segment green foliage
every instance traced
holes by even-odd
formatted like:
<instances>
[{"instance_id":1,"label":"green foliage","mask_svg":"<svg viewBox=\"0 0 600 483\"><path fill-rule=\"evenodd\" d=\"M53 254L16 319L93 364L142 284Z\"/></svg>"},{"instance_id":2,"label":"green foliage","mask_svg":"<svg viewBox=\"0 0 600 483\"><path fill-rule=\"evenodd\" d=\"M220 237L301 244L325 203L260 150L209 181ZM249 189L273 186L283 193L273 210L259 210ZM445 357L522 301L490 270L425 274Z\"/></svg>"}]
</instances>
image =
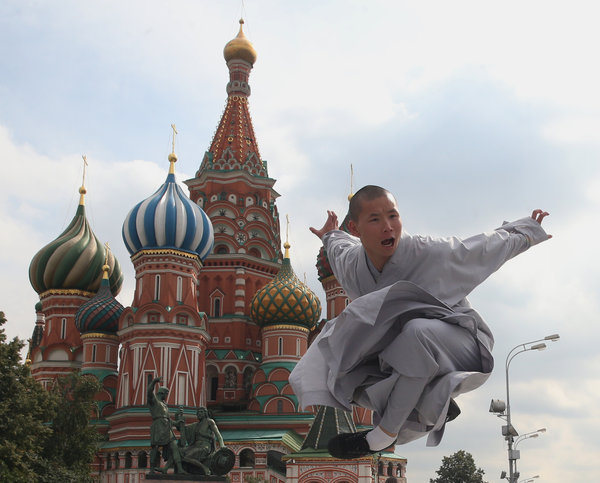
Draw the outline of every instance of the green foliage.
<instances>
[{"instance_id":1,"label":"green foliage","mask_svg":"<svg viewBox=\"0 0 600 483\"><path fill-rule=\"evenodd\" d=\"M90 414L96 409L93 397L101 387L95 378L75 373L57 380L52 391L46 391L31 375L29 367L21 362L20 353L25 343L17 338L8 342L3 326L6 322L4 313L0 312L0 481L14 482L67 483L91 482L90 466L97 448L99 436L95 428L89 425Z\"/></svg>"},{"instance_id":2,"label":"green foliage","mask_svg":"<svg viewBox=\"0 0 600 483\"><path fill-rule=\"evenodd\" d=\"M450 456L443 458L441 467L436 472L438 477L434 479L430 479L430 483L486 483L483 479L484 472L481 468L477 468L472 455L464 450L460 450Z\"/></svg>"},{"instance_id":3,"label":"green foliage","mask_svg":"<svg viewBox=\"0 0 600 483\"><path fill-rule=\"evenodd\" d=\"M44 423L53 418L55 405L53 396L46 391L31 376L29 368L21 362L20 352L24 346L24 342L16 338L8 342L3 326L7 322L4 313L0 312L0 435L0 481L23 482L35 481L35 467L43 450L45 441L51 433L51 428Z\"/></svg>"},{"instance_id":4,"label":"green foliage","mask_svg":"<svg viewBox=\"0 0 600 483\"><path fill-rule=\"evenodd\" d=\"M68 473L73 475L73 481L83 482L90 481L90 467L98 447L101 437L94 427L89 424L90 418L98 410L93 396L102 388L96 378L89 376L83 376L77 373L72 373L57 380L52 390L57 402L55 415L51 424L52 432L47 441L44 453L46 459L52 462L58 467L64 467L68 469ZM72 481L64 478L60 480L46 480L49 481Z\"/></svg>"}]
</instances>

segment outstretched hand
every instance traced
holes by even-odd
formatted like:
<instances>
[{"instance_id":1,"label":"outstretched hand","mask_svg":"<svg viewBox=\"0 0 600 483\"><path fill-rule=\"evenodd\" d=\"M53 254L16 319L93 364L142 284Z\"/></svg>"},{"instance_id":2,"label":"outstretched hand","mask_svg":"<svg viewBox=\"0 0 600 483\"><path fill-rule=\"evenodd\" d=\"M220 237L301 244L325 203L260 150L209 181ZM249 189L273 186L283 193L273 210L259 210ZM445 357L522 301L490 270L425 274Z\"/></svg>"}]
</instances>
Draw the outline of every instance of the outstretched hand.
<instances>
[{"instance_id":1,"label":"outstretched hand","mask_svg":"<svg viewBox=\"0 0 600 483\"><path fill-rule=\"evenodd\" d=\"M309 230L321 239L324 235L330 231L339 229L339 226L337 216L334 211L327 210L327 214L328 216L326 221L324 225L321 229L315 229L314 227L310 227Z\"/></svg>"},{"instance_id":2,"label":"outstretched hand","mask_svg":"<svg viewBox=\"0 0 600 483\"><path fill-rule=\"evenodd\" d=\"M549 213L540 209L537 209L532 212L531 218L533 219L540 224L541 224L544 218L549 215ZM552 235L548 235L548 238L552 238Z\"/></svg>"}]
</instances>

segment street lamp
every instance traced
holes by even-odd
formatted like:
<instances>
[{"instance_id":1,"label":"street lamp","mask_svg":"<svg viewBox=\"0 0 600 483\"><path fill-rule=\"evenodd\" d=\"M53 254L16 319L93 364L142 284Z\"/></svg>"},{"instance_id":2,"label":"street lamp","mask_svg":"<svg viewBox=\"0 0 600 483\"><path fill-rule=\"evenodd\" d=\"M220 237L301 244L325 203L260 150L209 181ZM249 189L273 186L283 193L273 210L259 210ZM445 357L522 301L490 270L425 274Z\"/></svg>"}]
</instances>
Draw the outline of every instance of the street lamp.
<instances>
[{"instance_id":1,"label":"street lamp","mask_svg":"<svg viewBox=\"0 0 600 483\"><path fill-rule=\"evenodd\" d=\"M520 451L516 449L518 444L526 439L535 438L539 437L540 434L546 432L546 428L541 428L541 429L521 435L515 440L513 447L514 452L516 453L517 459L520 458ZM517 461L515 460L514 464L515 474L518 474L517 469Z\"/></svg>"},{"instance_id":2,"label":"street lamp","mask_svg":"<svg viewBox=\"0 0 600 483\"><path fill-rule=\"evenodd\" d=\"M540 434L546 432L546 428L541 428L541 429L521 435L515 440L514 445L515 450L516 446L522 441L526 439L535 438L539 437Z\"/></svg>"},{"instance_id":3,"label":"street lamp","mask_svg":"<svg viewBox=\"0 0 600 483\"><path fill-rule=\"evenodd\" d=\"M540 478L539 477L539 475L535 475L535 476L528 478L524 480L522 480L518 483L530 483L534 481L534 479Z\"/></svg>"},{"instance_id":4,"label":"street lamp","mask_svg":"<svg viewBox=\"0 0 600 483\"><path fill-rule=\"evenodd\" d=\"M500 400L492 400L489 411L495 413L500 417L504 417L507 424L502 427L502 434L508 442L509 475L507 479L510 483L516 483L518 479L518 474L516 474L516 461L519 457L518 451L513 449L513 442L518 433L512 424L510 406L509 377L509 370L510 364L515 357L524 352L535 350L542 350L547 347L544 341L550 341L555 342L561 337L557 334L553 334L540 339L520 344L514 347L508 354L505 363L506 391L506 403ZM507 477L504 471L501 478Z\"/></svg>"}]
</instances>

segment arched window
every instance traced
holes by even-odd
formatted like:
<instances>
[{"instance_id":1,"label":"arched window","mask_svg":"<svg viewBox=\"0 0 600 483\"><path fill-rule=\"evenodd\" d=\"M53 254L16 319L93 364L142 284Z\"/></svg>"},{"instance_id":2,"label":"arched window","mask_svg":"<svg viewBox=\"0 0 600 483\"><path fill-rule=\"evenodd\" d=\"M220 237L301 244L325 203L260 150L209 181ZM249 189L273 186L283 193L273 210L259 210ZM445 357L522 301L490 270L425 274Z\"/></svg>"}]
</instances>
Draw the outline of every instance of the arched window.
<instances>
[{"instance_id":1,"label":"arched window","mask_svg":"<svg viewBox=\"0 0 600 483\"><path fill-rule=\"evenodd\" d=\"M283 402L280 398L278 401L277 399L277 412L278 414L283 413Z\"/></svg>"},{"instance_id":2,"label":"arched window","mask_svg":"<svg viewBox=\"0 0 600 483\"><path fill-rule=\"evenodd\" d=\"M388 463L387 474L389 476L394 476L394 472L393 463L391 462Z\"/></svg>"},{"instance_id":3,"label":"arched window","mask_svg":"<svg viewBox=\"0 0 600 483\"><path fill-rule=\"evenodd\" d=\"M181 276L177 276L176 296L176 301L181 303L183 299L182 295L183 285L183 280Z\"/></svg>"},{"instance_id":4,"label":"arched window","mask_svg":"<svg viewBox=\"0 0 600 483\"><path fill-rule=\"evenodd\" d=\"M216 254L227 254L229 253L229 249L228 248L226 245L219 245L214 250Z\"/></svg>"},{"instance_id":5,"label":"arched window","mask_svg":"<svg viewBox=\"0 0 600 483\"><path fill-rule=\"evenodd\" d=\"M296 356L300 356L300 347L301 343L300 342L300 338L297 338L296 341Z\"/></svg>"},{"instance_id":6,"label":"arched window","mask_svg":"<svg viewBox=\"0 0 600 483\"><path fill-rule=\"evenodd\" d=\"M239 455L240 467L247 467L254 468L255 464L255 455L252 449L247 448L243 450L242 450Z\"/></svg>"},{"instance_id":7,"label":"arched window","mask_svg":"<svg viewBox=\"0 0 600 483\"><path fill-rule=\"evenodd\" d=\"M96 362L97 347L96 344L93 344L92 348L91 361L92 362Z\"/></svg>"},{"instance_id":8,"label":"arched window","mask_svg":"<svg viewBox=\"0 0 600 483\"><path fill-rule=\"evenodd\" d=\"M221 298L215 298L213 302L213 317L220 317L221 315Z\"/></svg>"},{"instance_id":9,"label":"arched window","mask_svg":"<svg viewBox=\"0 0 600 483\"><path fill-rule=\"evenodd\" d=\"M64 339L66 338L66 332L67 320L66 318L62 318L61 323L61 338Z\"/></svg>"},{"instance_id":10,"label":"arched window","mask_svg":"<svg viewBox=\"0 0 600 483\"><path fill-rule=\"evenodd\" d=\"M106 470L111 470L112 468L112 455L108 454L107 456L106 463Z\"/></svg>"},{"instance_id":11,"label":"arched window","mask_svg":"<svg viewBox=\"0 0 600 483\"><path fill-rule=\"evenodd\" d=\"M147 466L147 453L144 451L140 451L137 456L137 467L140 468L146 468Z\"/></svg>"},{"instance_id":12,"label":"arched window","mask_svg":"<svg viewBox=\"0 0 600 483\"><path fill-rule=\"evenodd\" d=\"M161 276L157 274L155 277L155 283L154 300L157 301L160 299L160 290Z\"/></svg>"},{"instance_id":13,"label":"arched window","mask_svg":"<svg viewBox=\"0 0 600 483\"><path fill-rule=\"evenodd\" d=\"M132 468L132 456L131 452L127 452L125 455L125 468L128 469Z\"/></svg>"},{"instance_id":14,"label":"arched window","mask_svg":"<svg viewBox=\"0 0 600 483\"><path fill-rule=\"evenodd\" d=\"M283 339L284 338L280 337L278 339L278 355L283 355Z\"/></svg>"},{"instance_id":15,"label":"arched window","mask_svg":"<svg viewBox=\"0 0 600 483\"><path fill-rule=\"evenodd\" d=\"M114 455L114 465L115 469L118 469L120 467L120 463L119 456L118 452L115 452Z\"/></svg>"},{"instance_id":16,"label":"arched window","mask_svg":"<svg viewBox=\"0 0 600 483\"><path fill-rule=\"evenodd\" d=\"M217 397L218 383L218 374L217 369L213 366L208 366L206 370L206 377L208 384L208 401L216 401Z\"/></svg>"}]
</instances>

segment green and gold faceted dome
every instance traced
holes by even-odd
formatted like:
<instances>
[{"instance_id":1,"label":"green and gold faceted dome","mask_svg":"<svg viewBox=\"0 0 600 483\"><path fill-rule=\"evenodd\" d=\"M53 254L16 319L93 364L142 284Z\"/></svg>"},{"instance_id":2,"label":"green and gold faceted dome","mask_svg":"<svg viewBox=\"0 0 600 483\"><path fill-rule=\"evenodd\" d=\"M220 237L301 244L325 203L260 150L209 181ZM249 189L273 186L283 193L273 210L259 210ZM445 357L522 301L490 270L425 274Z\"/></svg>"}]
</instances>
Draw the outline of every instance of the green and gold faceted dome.
<instances>
[{"instance_id":1,"label":"green and gold faceted dome","mask_svg":"<svg viewBox=\"0 0 600 483\"><path fill-rule=\"evenodd\" d=\"M261 327L272 325L299 325L310 329L315 326L321 316L321 304L315 294L302 282L298 279L293 270L287 253L289 246L286 242L286 254L280 270L274 279L254 294L251 304L251 319Z\"/></svg>"}]
</instances>

